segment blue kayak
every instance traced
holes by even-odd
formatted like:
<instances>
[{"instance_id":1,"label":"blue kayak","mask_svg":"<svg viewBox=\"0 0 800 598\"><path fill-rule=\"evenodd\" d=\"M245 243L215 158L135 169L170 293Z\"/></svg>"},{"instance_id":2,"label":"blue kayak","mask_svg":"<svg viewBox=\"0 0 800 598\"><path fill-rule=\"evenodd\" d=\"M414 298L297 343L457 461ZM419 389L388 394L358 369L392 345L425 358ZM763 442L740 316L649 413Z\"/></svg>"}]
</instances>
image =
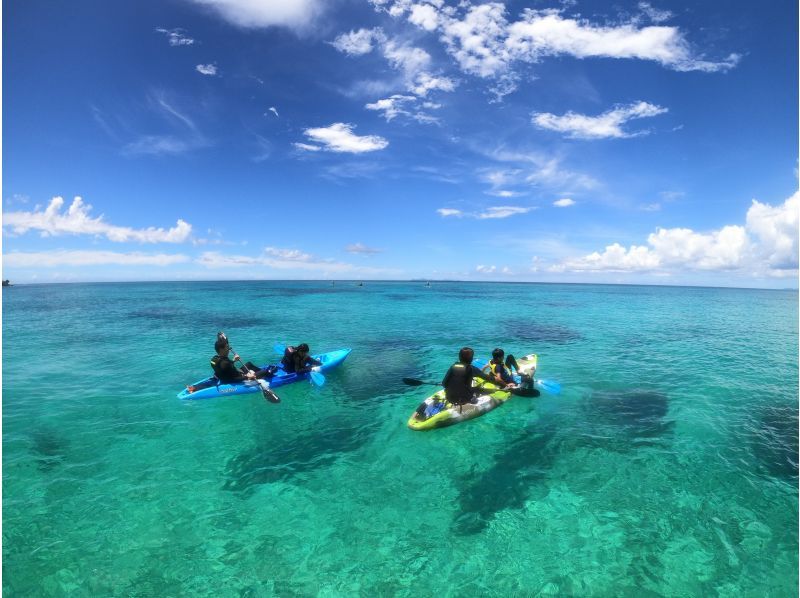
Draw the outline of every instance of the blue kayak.
<instances>
[{"instance_id":1,"label":"blue kayak","mask_svg":"<svg viewBox=\"0 0 800 598\"><path fill-rule=\"evenodd\" d=\"M218 379L213 376L193 383L180 392L177 397L181 399L204 399L224 396L262 392L257 382L240 382L228 384L219 383ZM348 348L315 355L313 357L321 362L320 371L325 372L341 364L352 350ZM309 373L298 374L294 373L287 373L280 364L276 364L277 370L273 378L269 379L270 388L274 388L300 381L309 379ZM192 392L188 391L190 387L196 389ZM261 369L267 368L266 364Z\"/></svg>"}]
</instances>

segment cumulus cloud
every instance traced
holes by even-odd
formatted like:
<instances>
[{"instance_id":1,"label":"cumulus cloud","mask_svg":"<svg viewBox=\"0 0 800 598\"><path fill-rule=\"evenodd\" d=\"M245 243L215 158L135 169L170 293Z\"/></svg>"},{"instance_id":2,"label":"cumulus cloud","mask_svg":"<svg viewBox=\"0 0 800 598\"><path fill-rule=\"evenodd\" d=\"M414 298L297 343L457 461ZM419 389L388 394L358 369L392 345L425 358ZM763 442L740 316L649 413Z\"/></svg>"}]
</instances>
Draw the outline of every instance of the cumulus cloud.
<instances>
[{"instance_id":1,"label":"cumulus cloud","mask_svg":"<svg viewBox=\"0 0 800 598\"><path fill-rule=\"evenodd\" d=\"M189 257L181 254L154 254L137 252L125 253L109 251L81 250L58 250L54 251L32 252L10 252L3 255L4 268L49 268L65 266L86 266L109 265L132 266L168 266L189 261Z\"/></svg>"},{"instance_id":2,"label":"cumulus cloud","mask_svg":"<svg viewBox=\"0 0 800 598\"><path fill-rule=\"evenodd\" d=\"M185 35L184 30L179 28L172 29L158 28L155 31L164 34L167 38L170 46L185 46L194 44L195 40Z\"/></svg>"},{"instance_id":3,"label":"cumulus cloud","mask_svg":"<svg viewBox=\"0 0 800 598\"><path fill-rule=\"evenodd\" d=\"M575 201L573 199L569 198L562 198L553 202L554 207L567 207L575 205Z\"/></svg>"},{"instance_id":4,"label":"cumulus cloud","mask_svg":"<svg viewBox=\"0 0 800 598\"><path fill-rule=\"evenodd\" d=\"M525 9L517 21L509 22L504 4L491 2L475 5L463 2L456 6L449 6L440 1L414 2L407 0L371 0L373 5L395 17L405 18L414 25L429 32L436 32L463 72L485 78L502 78L511 75L514 62L537 63L546 57L564 55L580 58L597 57L648 60L677 71L722 71L735 67L740 55L732 54L721 60L711 62L696 52L678 28L666 26L639 26L639 16L626 23L611 25L598 25L586 19L568 17L563 10L545 10ZM644 2L639 5L640 10L651 22L660 23L671 17L667 11L657 11ZM515 86L512 79L506 79L507 84L504 93L509 93Z\"/></svg>"},{"instance_id":5,"label":"cumulus cloud","mask_svg":"<svg viewBox=\"0 0 800 598\"><path fill-rule=\"evenodd\" d=\"M640 101L626 106L619 106L598 116L590 116L569 112L561 116L548 113L533 113L532 118L532 123L541 128L563 133L572 138L587 139L618 138L634 137L644 134L643 132L627 133L621 127L630 120L656 116L668 112L666 108Z\"/></svg>"},{"instance_id":6,"label":"cumulus cloud","mask_svg":"<svg viewBox=\"0 0 800 598\"><path fill-rule=\"evenodd\" d=\"M493 273L497 271L497 267L494 265L476 265L476 272L484 274L489 274Z\"/></svg>"},{"instance_id":7,"label":"cumulus cloud","mask_svg":"<svg viewBox=\"0 0 800 598\"><path fill-rule=\"evenodd\" d=\"M684 228L663 229L659 228L648 236L647 245L634 245L627 249L618 243L607 246L603 252L595 252L581 258L565 261L551 269L555 271L618 271L622 272L690 270L711 271L740 271L762 276L796 276L798 267L798 223L800 212L800 191L796 193L781 205L773 206L753 200L747 213L745 226L729 225L717 230L703 233Z\"/></svg>"},{"instance_id":8,"label":"cumulus cloud","mask_svg":"<svg viewBox=\"0 0 800 598\"><path fill-rule=\"evenodd\" d=\"M443 217L460 217L464 215L462 211L457 209L445 208L440 208L435 211Z\"/></svg>"},{"instance_id":9,"label":"cumulus cloud","mask_svg":"<svg viewBox=\"0 0 800 598\"><path fill-rule=\"evenodd\" d=\"M372 255L384 252L383 250L366 246L360 243L356 243L345 246L345 250L350 253L366 255Z\"/></svg>"},{"instance_id":10,"label":"cumulus cloud","mask_svg":"<svg viewBox=\"0 0 800 598\"><path fill-rule=\"evenodd\" d=\"M311 147L316 148L310 151L321 149L341 153L361 153L382 150L390 144L386 139L376 135L359 136L352 132L355 125L343 123L335 123L327 127L311 128L305 130L304 134L312 141L322 145L318 146L310 146L306 144L295 144L296 148L307 150Z\"/></svg>"},{"instance_id":11,"label":"cumulus cloud","mask_svg":"<svg viewBox=\"0 0 800 598\"><path fill-rule=\"evenodd\" d=\"M203 75L214 76L216 75L218 70L216 65L212 63L208 64L200 64L196 65L196 70Z\"/></svg>"},{"instance_id":12,"label":"cumulus cloud","mask_svg":"<svg viewBox=\"0 0 800 598\"><path fill-rule=\"evenodd\" d=\"M324 0L192 0L197 4L209 7L227 21L237 26L245 28L261 28L273 26L281 26L296 30L305 30L311 25L315 18L321 14L325 5Z\"/></svg>"},{"instance_id":13,"label":"cumulus cloud","mask_svg":"<svg viewBox=\"0 0 800 598\"><path fill-rule=\"evenodd\" d=\"M81 197L75 197L68 209L62 212L64 201L62 197L54 197L45 210L26 212L6 212L3 217L3 229L9 229L15 234L23 234L33 230L39 231L42 236L55 236L65 234L103 236L114 242L166 243L181 243L188 240L192 231L192 226L179 218L175 227L168 229L151 227L144 229L136 229L114 225L105 222L102 215L95 218L90 217L91 206L84 204Z\"/></svg>"}]
</instances>

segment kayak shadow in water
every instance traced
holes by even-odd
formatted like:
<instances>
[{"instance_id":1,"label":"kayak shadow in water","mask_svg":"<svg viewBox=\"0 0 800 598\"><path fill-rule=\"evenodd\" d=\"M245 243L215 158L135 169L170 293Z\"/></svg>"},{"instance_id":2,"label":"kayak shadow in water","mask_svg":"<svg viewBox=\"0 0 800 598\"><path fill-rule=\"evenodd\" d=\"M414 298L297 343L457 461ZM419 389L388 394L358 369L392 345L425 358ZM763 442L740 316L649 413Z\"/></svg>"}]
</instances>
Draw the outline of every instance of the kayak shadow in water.
<instances>
[{"instance_id":1,"label":"kayak shadow in water","mask_svg":"<svg viewBox=\"0 0 800 598\"><path fill-rule=\"evenodd\" d=\"M527 500L534 498L538 491L543 499L549 491L548 487L543 483L557 458L559 443L556 437L557 428L555 424L544 424L540 423L534 428L528 429L509 444L507 450L495 456L493 465L489 469L467 477L458 499L459 507L452 524L453 533L463 536L478 534L486 528L494 515L503 510L524 508Z\"/></svg>"},{"instance_id":2,"label":"kayak shadow in water","mask_svg":"<svg viewBox=\"0 0 800 598\"><path fill-rule=\"evenodd\" d=\"M644 445L655 445L670 437L674 428L674 422L667 418L669 410L669 397L663 392L650 390L635 389L623 391L595 391L584 400L583 407L583 418L591 434L581 437L578 444L618 452L626 452Z\"/></svg>"},{"instance_id":3,"label":"kayak shadow in water","mask_svg":"<svg viewBox=\"0 0 800 598\"><path fill-rule=\"evenodd\" d=\"M375 431L378 424L365 424L363 420L345 416L329 417L310 433L296 435L289 440L275 444L254 446L232 458L226 466L227 480L222 488L232 491L248 491L259 485L291 479L304 473L327 467L346 454L357 450L366 444Z\"/></svg>"},{"instance_id":4,"label":"kayak shadow in water","mask_svg":"<svg viewBox=\"0 0 800 598\"><path fill-rule=\"evenodd\" d=\"M752 450L762 466L770 476L786 480L798 480L798 446L799 442L798 425L798 410L796 406L782 405L771 405L762 409L759 416L756 430L752 434L751 442Z\"/></svg>"},{"instance_id":5,"label":"kayak shadow in water","mask_svg":"<svg viewBox=\"0 0 800 598\"><path fill-rule=\"evenodd\" d=\"M32 452L36 457L36 462L42 471L50 471L63 463L66 455L68 446L67 441L63 438L53 429L37 428L30 433L30 438L32 442Z\"/></svg>"}]
</instances>

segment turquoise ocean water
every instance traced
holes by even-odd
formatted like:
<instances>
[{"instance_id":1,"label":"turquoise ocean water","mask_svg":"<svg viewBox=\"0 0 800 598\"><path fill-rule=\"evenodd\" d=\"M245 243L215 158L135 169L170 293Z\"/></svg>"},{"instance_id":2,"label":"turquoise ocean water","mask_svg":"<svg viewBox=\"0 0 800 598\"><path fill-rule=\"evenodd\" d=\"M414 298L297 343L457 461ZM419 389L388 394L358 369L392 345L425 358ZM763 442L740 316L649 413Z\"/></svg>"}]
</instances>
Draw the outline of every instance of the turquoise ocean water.
<instances>
[{"instance_id":1,"label":"turquoise ocean water","mask_svg":"<svg viewBox=\"0 0 800 598\"><path fill-rule=\"evenodd\" d=\"M798 594L798 294L794 291L582 285L420 283L200 282L143 284L72 284L10 287L3 290L2 586L4 596L791 596ZM423 434L406 429L406 419L431 388L403 386L402 376L439 380L465 343L485 357L498 344L517 355L540 353L539 376L562 383L561 396L518 397L477 420ZM208 374L216 331L224 330L241 356L259 363L274 359L273 343L307 341L315 351L352 347L350 358L318 389L305 382L278 389L282 404L268 404L259 394L185 402L174 397L184 385Z\"/></svg>"}]
</instances>

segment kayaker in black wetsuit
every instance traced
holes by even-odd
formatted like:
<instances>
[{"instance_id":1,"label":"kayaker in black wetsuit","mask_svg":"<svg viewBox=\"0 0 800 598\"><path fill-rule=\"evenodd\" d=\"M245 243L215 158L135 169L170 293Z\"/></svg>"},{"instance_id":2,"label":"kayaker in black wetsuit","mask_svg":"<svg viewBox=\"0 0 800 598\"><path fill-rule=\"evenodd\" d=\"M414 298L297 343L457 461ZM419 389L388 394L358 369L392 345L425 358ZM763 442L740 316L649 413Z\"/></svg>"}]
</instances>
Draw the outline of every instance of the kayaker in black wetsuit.
<instances>
[{"instance_id":1,"label":"kayaker in black wetsuit","mask_svg":"<svg viewBox=\"0 0 800 598\"><path fill-rule=\"evenodd\" d=\"M453 404L462 404L473 401L474 395L472 384L473 378L477 377L487 381L492 381L491 377L485 374L479 369L472 365L474 354L473 348L465 347L459 351L459 361L453 364L448 370L443 379L442 384L445 390L446 400Z\"/></svg>"},{"instance_id":2,"label":"kayaker in black wetsuit","mask_svg":"<svg viewBox=\"0 0 800 598\"><path fill-rule=\"evenodd\" d=\"M234 353L233 360L228 357L231 349L227 339L224 335L219 335L215 344L216 355L211 360L211 365L215 375L221 382L227 384L259 379L271 379L274 375L275 367L269 367L260 369L251 362L244 363L240 369L235 366L235 361L241 361L240 355Z\"/></svg>"},{"instance_id":3,"label":"kayaker in black wetsuit","mask_svg":"<svg viewBox=\"0 0 800 598\"><path fill-rule=\"evenodd\" d=\"M305 342L296 346L290 346L286 348L281 362L286 372L300 374L312 371L319 371L319 367L323 363L309 355L310 348Z\"/></svg>"},{"instance_id":4,"label":"kayaker in black wetsuit","mask_svg":"<svg viewBox=\"0 0 800 598\"><path fill-rule=\"evenodd\" d=\"M453 364L446 373L441 383L444 388L446 401L454 405L461 405L472 402L474 398L474 389L472 385L473 378L477 377L489 382L494 380L472 364L474 353L473 349L469 347L463 347L459 353L459 361ZM424 421L428 416L425 412L431 413L428 403L422 402L414 413L417 420Z\"/></svg>"}]
</instances>

